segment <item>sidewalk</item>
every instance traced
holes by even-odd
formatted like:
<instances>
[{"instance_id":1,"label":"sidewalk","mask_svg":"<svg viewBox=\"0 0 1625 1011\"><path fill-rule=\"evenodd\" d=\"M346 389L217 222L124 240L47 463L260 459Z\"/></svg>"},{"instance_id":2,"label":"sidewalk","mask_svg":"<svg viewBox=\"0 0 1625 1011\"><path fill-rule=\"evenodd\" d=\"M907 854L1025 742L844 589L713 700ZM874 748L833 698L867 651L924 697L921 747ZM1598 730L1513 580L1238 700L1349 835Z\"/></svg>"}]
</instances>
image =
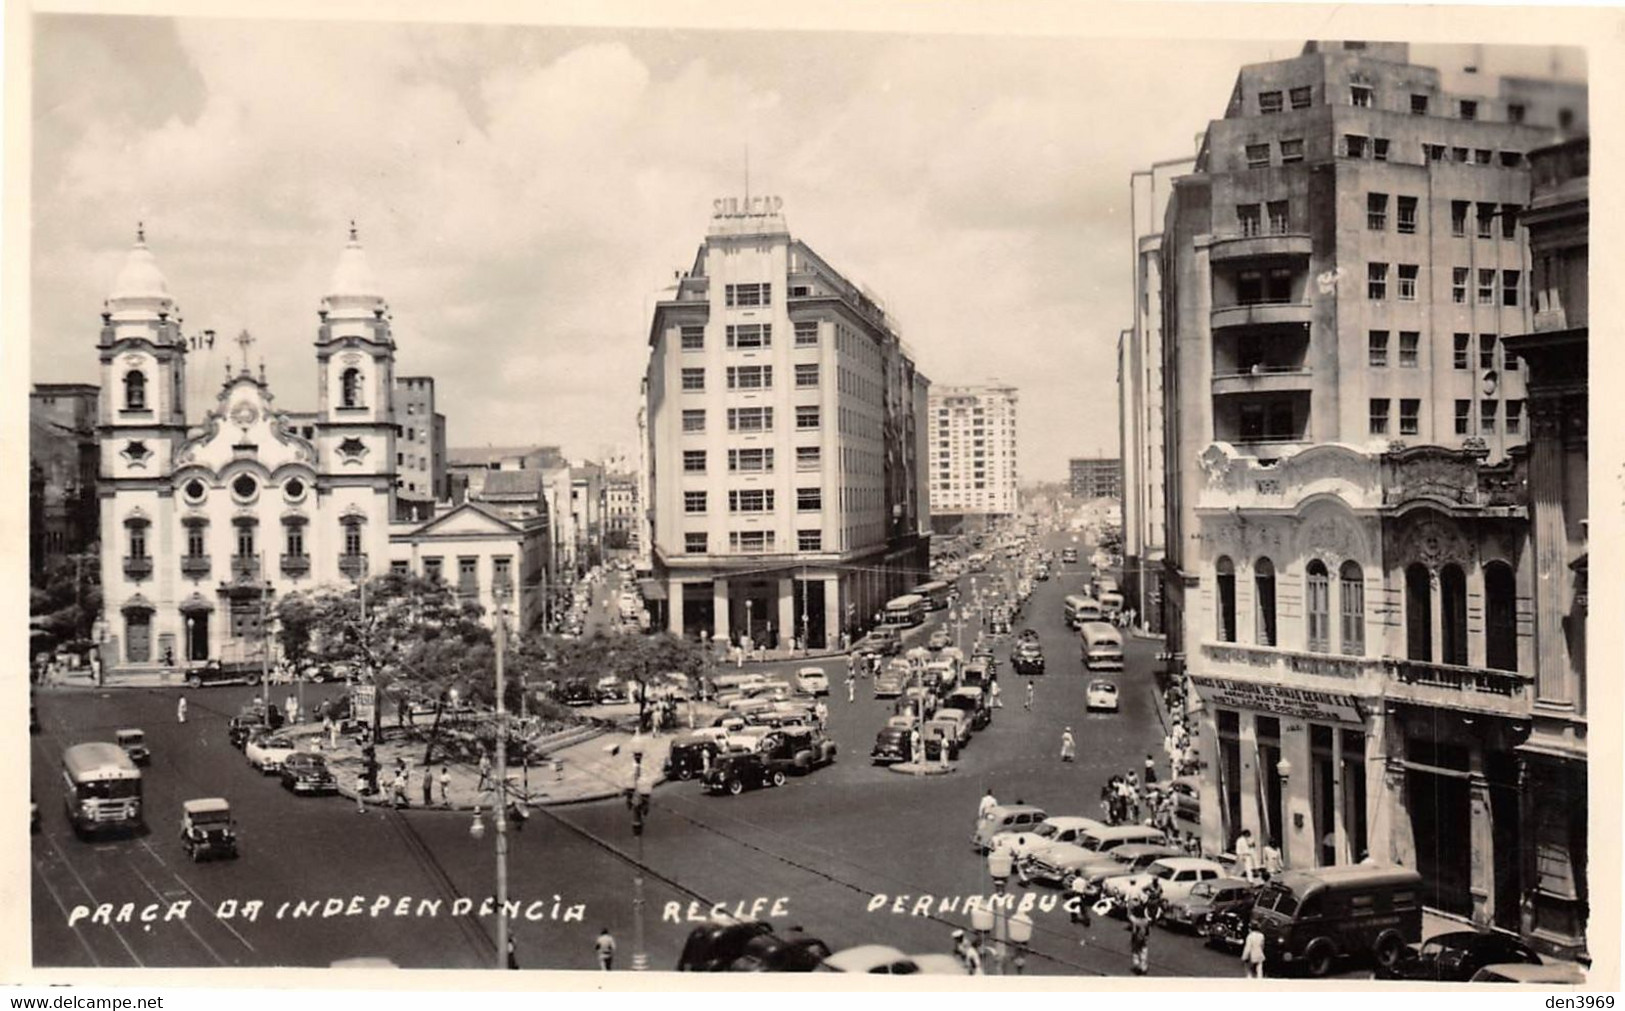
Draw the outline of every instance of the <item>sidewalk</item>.
<instances>
[{"instance_id":1,"label":"sidewalk","mask_svg":"<svg viewBox=\"0 0 1625 1011\"><path fill-rule=\"evenodd\" d=\"M533 806L555 806L617 797L632 783L634 764L630 751L632 733L610 732L559 750L527 769L510 767L508 773L510 797ZM397 758L406 758L409 775L407 794L410 809L423 809L422 778L428 772L433 778L433 801L428 809L467 812L495 805L494 774L482 789L478 766L466 763L443 763L438 755L427 770L422 764L425 743L388 741L377 746L381 792L364 797L366 804L384 806L390 802L389 788ZM323 751L338 782L340 795L355 800L357 779L362 770L361 756L353 741L341 738L338 751ZM670 748L671 736L642 736L644 774L656 786L665 779L661 770ZM449 804L443 796L440 776L443 764L448 773Z\"/></svg>"}]
</instances>

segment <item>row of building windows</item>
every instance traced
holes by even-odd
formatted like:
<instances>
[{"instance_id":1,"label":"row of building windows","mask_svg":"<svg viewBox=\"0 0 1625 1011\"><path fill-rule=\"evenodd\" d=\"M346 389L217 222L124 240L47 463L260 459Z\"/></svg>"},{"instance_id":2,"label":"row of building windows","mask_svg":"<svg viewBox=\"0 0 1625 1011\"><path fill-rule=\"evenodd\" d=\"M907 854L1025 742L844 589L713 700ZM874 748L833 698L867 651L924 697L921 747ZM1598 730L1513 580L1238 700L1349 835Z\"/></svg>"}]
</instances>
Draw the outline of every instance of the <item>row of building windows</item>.
<instances>
[{"instance_id":1,"label":"row of building windows","mask_svg":"<svg viewBox=\"0 0 1625 1011\"><path fill-rule=\"evenodd\" d=\"M772 324L768 323L753 324L730 324L725 327L726 348L738 350L750 350L770 348L772 344ZM684 352L699 352L705 350L706 327L702 325L685 325L680 328L680 346ZM818 321L797 321L793 324L794 348L818 347Z\"/></svg>"},{"instance_id":2,"label":"row of building windows","mask_svg":"<svg viewBox=\"0 0 1625 1011\"><path fill-rule=\"evenodd\" d=\"M1479 268L1477 274L1477 303L1483 305L1500 304L1507 307L1518 307L1523 274L1520 270L1499 270L1495 268ZM1418 299L1420 264L1394 264L1397 280L1396 296L1398 301L1414 301ZM1385 263L1368 263L1368 299L1374 301L1387 300L1389 291L1390 265ZM1452 302L1459 304L1467 304L1469 283L1473 280L1470 268L1452 267ZM1238 283L1238 300L1241 300L1241 288ZM1291 283L1288 275L1283 283Z\"/></svg>"},{"instance_id":3,"label":"row of building windows","mask_svg":"<svg viewBox=\"0 0 1625 1011\"><path fill-rule=\"evenodd\" d=\"M736 513L750 513L773 512L776 507L776 497L774 489L738 489L728 491L729 511ZM796 510L802 512L822 510L821 488L796 488ZM690 514L702 514L707 512L709 494L703 490L691 490L683 492L684 512Z\"/></svg>"},{"instance_id":4,"label":"row of building windows","mask_svg":"<svg viewBox=\"0 0 1625 1011\"><path fill-rule=\"evenodd\" d=\"M1479 334L1477 364L1479 371L1497 370L1497 351L1502 351L1502 367L1509 371L1518 369L1522 363L1514 352L1504 347L1495 333ZM1368 366L1375 368L1387 367L1390 363L1389 352L1391 332L1387 330L1369 330L1368 335ZM1420 361L1421 333L1413 331L1399 331L1398 364L1400 368L1418 368ZM1453 349L1452 368L1463 371L1472 368L1472 334L1458 332L1453 334Z\"/></svg>"},{"instance_id":5,"label":"row of building windows","mask_svg":"<svg viewBox=\"0 0 1625 1011\"><path fill-rule=\"evenodd\" d=\"M1392 401L1386 398L1374 398L1369 401L1369 432L1373 435L1385 435L1390 433L1390 412ZM1419 435L1420 399L1402 398L1399 403L1398 435ZM1480 433L1486 435L1495 435L1499 428L1499 400L1483 399L1479 403ZM1525 402L1520 399L1508 399L1506 405L1504 432L1509 435L1521 434ZM1456 399L1454 406L1454 430L1457 435L1470 435L1472 404L1471 399Z\"/></svg>"},{"instance_id":6,"label":"row of building windows","mask_svg":"<svg viewBox=\"0 0 1625 1011\"><path fill-rule=\"evenodd\" d=\"M1376 108L1378 104L1376 90L1371 85L1351 84L1348 88L1348 105L1357 108ZM1257 107L1260 115L1278 114L1283 111L1283 92L1279 90L1265 90L1257 93ZM1479 121L1483 110L1478 99L1456 99L1450 110L1462 121ZM1408 106L1410 114L1420 116L1435 114L1432 94L1410 92ZM1290 88L1286 93L1291 108L1296 110L1309 108L1312 102L1312 88L1308 86ZM1526 121L1527 107L1522 103L1508 103L1506 110L1506 121L1517 125ZM1559 110L1559 126L1565 130L1572 126L1574 118L1573 109L1564 108Z\"/></svg>"},{"instance_id":7,"label":"row of building windows","mask_svg":"<svg viewBox=\"0 0 1625 1011\"><path fill-rule=\"evenodd\" d=\"M776 548L775 531L730 531L729 536L729 549L734 553L772 553ZM814 552L822 550L822 530L799 530L796 535L798 552ZM684 536L684 551L688 554L706 554L709 549L708 533L702 532L687 532Z\"/></svg>"},{"instance_id":8,"label":"row of building windows","mask_svg":"<svg viewBox=\"0 0 1625 1011\"><path fill-rule=\"evenodd\" d=\"M771 305L772 284L768 283L740 283L725 285L725 305L729 308L767 306Z\"/></svg>"},{"instance_id":9,"label":"row of building windows","mask_svg":"<svg viewBox=\"0 0 1625 1011\"><path fill-rule=\"evenodd\" d=\"M1470 148L1422 142L1418 164L1452 162L1469 165L1515 168L1524 165L1526 155L1519 151ZM1339 152L1344 157L1389 162L1392 146L1390 138L1350 133L1342 136ZM1303 138L1279 138L1275 143L1279 154L1279 164L1302 163L1305 159L1305 142ZM1268 167L1273 164L1271 142L1246 143L1243 150L1246 163L1249 168Z\"/></svg>"},{"instance_id":10,"label":"row of building windows","mask_svg":"<svg viewBox=\"0 0 1625 1011\"><path fill-rule=\"evenodd\" d=\"M728 471L738 473L769 473L773 471L775 462L775 451L770 448L728 449ZM800 446L795 448L797 471L815 471L821 467L821 446ZM683 472L690 474L703 474L707 472L708 454L706 450L684 450L682 456Z\"/></svg>"},{"instance_id":11,"label":"row of building windows","mask_svg":"<svg viewBox=\"0 0 1625 1011\"><path fill-rule=\"evenodd\" d=\"M1495 234L1494 221L1498 216L1501 220L1500 236L1505 239L1515 239L1520 205L1488 202L1477 202L1476 235L1480 238L1493 238ZM1388 211L1390 194L1378 192L1367 192L1367 229L1373 231L1386 231L1389 219ZM1414 234L1417 230L1418 213L1420 198L1400 194L1395 202L1397 212L1396 231L1402 234ZM1473 201L1451 200L1451 231L1453 237L1467 237L1467 220L1475 205Z\"/></svg>"}]
</instances>

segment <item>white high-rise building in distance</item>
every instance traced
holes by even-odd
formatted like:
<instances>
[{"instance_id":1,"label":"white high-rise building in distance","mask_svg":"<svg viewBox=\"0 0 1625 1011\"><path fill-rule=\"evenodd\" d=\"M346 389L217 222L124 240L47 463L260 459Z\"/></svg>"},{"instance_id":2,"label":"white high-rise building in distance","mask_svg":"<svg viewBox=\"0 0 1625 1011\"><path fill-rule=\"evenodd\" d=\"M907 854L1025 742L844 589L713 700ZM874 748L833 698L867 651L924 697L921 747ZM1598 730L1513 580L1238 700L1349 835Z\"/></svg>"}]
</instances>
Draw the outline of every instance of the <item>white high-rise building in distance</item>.
<instances>
[{"instance_id":1,"label":"white high-rise building in distance","mask_svg":"<svg viewBox=\"0 0 1625 1011\"><path fill-rule=\"evenodd\" d=\"M940 526L958 526L967 516L1001 516L1014 514L1018 510L1016 421L1018 397L1016 387L994 383L982 385L932 386L928 419L930 500L932 517L941 517Z\"/></svg>"}]
</instances>

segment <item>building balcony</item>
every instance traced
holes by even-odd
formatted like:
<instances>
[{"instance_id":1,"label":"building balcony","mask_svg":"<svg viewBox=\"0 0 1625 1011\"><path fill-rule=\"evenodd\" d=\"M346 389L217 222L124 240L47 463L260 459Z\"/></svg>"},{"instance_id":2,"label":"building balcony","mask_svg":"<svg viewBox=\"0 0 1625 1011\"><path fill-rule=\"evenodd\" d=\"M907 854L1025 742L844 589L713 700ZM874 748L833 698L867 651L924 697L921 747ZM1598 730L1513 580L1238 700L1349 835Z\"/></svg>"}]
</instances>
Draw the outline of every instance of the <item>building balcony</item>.
<instances>
[{"instance_id":1,"label":"building balcony","mask_svg":"<svg viewBox=\"0 0 1625 1011\"><path fill-rule=\"evenodd\" d=\"M347 553L339 555L339 570L346 578L359 579L367 573L367 553Z\"/></svg>"},{"instance_id":2,"label":"building balcony","mask_svg":"<svg viewBox=\"0 0 1625 1011\"><path fill-rule=\"evenodd\" d=\"M181 560L181 569L184 576L192 578L208 577L212 569L211 559L209 555L184 555Z\"/></svg>"},{"instance_id":3,"label":"building balcony","mask_svg":"<svg viewBox=\"0 0 1625 1011\"><path fill-rule=\"evenodd\" d=\"M1211 262L1222 262L1244 260L1260 257L1310 256L1312 252L1311 237L1306 233L1281 233L1264 235L1236 236L1215 239L1209 248L1209 257Z\"/></svg>"},{"instance_id":4,"label":"building balcony","mask_svg":"<svg viewBox=\"0 0 1625 1011\"><path fill-rule=\"evenodd\" d=\"M1287 392L1311 389L1312 370L1305 365L1254 365L1247 369L1214 373L1212 380L1212 391L1215 396L1244 393Z\"/></svg>"},{"instance_id":5,"label":"building balcony","mask_svg":"<svg viewBox=\"0 0 1625 1011\"><path fill-rule=\"evenodd\" d=\"M238 555L231 558L230 566L232 579L240 582L255 581L260 578L261 570L260 561L257 556L244 556Z\"/></svg>"},{"instance_id":6,"label":"building balcony","mask_svg":"<svg viewBox=\"0 0 1625 1011\"><path fill-rule=\"evenodd\" d=\"M143 580L151 577L154 570L154 564L151 557L143 556L141 557L126 557L123 561L124 574L129 580Z\"/></svg>"},{"instance_id":7,"label":"building balcony","mask_svg":"<svg viewBox=\"0 0 1625 1011\"><path fill-rule=\"evenodd\" d=\"M1439 708L1473 711L1511 717L1527 716L1531 712L1533 676L1513 671L1435 663L1389 657L1384 659L1387 675L1386 695L1391 700Z\"/></svg>"},{"instance_id":8,"label":"building balcony","mask_svg":"<svg viewBox=\"0 0 1625 1011\"><path fill-rule=\"evenodd\" d=\"M1211 330L1218 331L1229 328L1289 325L1307 326L1311 323L1312 307L1308 302L1261 302L1215 307L1211 313Z\"/></svg>"},{"instance_id":9,"label":"building balcony","mask_svg":"<svg viewBox=\"0 0 1625 1011\"><path fill-rule=\"evenodd\" d=\"M1257 674L1270 676L1293 675L1329 678L1352 681L1376 669L1378 661L1371 657L1289 650L1281 648L1246 644L1206 642L1200 646L1203 657L1214 664L1255 668Z\"/></svg>"},{"instance_id":10,"label":"building balcony","mask_svg":"<svg viewBox=\"0 0 1625 1011\"><path fill-rule=\"evenodd\" d=\"M309 556L305 554L289 555L284 553L280 558L280 565L283 575L290 577L300 577L308 574L311 568L311 561Z\"/></svg>"}]
</instances>

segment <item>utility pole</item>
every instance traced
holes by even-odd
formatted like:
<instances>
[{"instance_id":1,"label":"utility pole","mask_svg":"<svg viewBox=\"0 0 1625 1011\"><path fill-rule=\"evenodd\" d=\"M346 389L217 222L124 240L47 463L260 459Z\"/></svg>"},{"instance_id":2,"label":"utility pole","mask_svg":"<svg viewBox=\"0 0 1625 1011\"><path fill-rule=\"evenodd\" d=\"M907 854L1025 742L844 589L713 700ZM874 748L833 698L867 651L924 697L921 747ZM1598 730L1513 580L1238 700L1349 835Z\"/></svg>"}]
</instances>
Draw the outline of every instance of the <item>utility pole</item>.
<instances>
[{"instance_id":1,"label":"utility pole","mask_svg":"<svg viewBox=\"0 0 1625 1011\"><path fill-rule=\"evenodd\" d=\"M262 674L261 686L269 686L269 632L267 612L269 590L270 586L268 572L265 568L265 554L262 550L259 556L260 574L260 603L259 628L261 643ZM267 700L269 700L269 688L265 687Z\"/></svg>"},{"instance_id":2,"label":"utility pole","mask_svg":"<svg viewBox=\"0 0 1625 1011\"><path fill-rule=\"evenodd\" d=\"M506 619L504 601L507 595L504 590L497 595L496 650L496 776L497 793L495 818L496 830L496 880L498 913L496 947L498 969L506 968L509 928L505 909L508 895L507 868L507 787L505 683Z\"/></svg>"}]
</instances>

